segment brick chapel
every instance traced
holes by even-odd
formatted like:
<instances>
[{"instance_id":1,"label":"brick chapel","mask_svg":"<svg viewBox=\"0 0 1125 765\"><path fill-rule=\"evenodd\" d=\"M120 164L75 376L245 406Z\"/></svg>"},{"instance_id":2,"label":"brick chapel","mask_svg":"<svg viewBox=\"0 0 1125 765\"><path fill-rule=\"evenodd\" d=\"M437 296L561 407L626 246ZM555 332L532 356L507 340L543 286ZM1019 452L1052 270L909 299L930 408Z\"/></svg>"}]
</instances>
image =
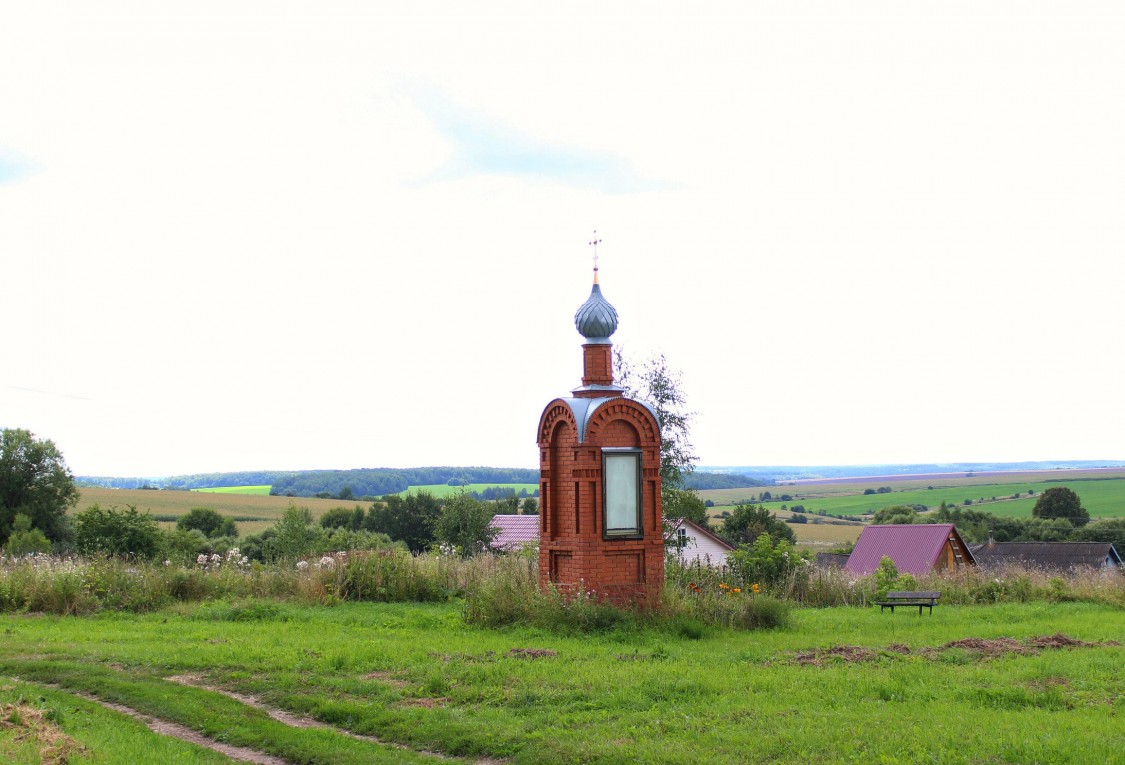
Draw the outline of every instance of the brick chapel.
<instances>
[{"instance_id":1,"label":"brick chapel","mask_svg":"<svg viewBox=\"0 0 1125 765\"><path fill-rule=\"evenodd\" d=\"M582 384L567 397L556 398L545 407L539 423L541 502L539 560L539 581L542 588L552 585L565 592L581 587L598 597L616 602L644 602L660 593L664 579L664 553L660 480L661 444L658 419L649 404L626 397L624 389L614 384L611 337L618 327L618 314L602 294L595 260L593 291L575 314L576 329L584 339Z\"/></svg>"}]
</instances>

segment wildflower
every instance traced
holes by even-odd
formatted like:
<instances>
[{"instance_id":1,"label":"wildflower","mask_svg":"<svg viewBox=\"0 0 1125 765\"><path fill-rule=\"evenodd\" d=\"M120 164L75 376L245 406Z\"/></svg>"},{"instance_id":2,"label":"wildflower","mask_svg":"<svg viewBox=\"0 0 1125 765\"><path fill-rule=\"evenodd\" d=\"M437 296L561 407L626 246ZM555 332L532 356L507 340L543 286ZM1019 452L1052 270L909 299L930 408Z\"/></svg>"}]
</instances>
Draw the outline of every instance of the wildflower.
<instances>
[{"instance_id":1,"label":"wildflower","mask_svg":"<svg viewBox=\"0 0 1125 765\"><path fill-rule=\"evenodd\" d=\"M299 571L304 571L308 568L309 564L306 560L302 560L297 562L296 566Z\"/></svg>"},{"instance_id":2,"label":"wildflower","mask_svg":"<svg viewBox=\"0 0 1125 765\"><path fill-rule=\"evenodd\" d=\"M163 563L164 566L170 566L171 563L170 560L166 559Z\"/></svg>"},{"instance_id":3,"label":"wildflower","mask_svg":"<svg viewBox=\"0 0 1125 765\"><path fill-rule=\"evenodd\" d=\"M759 583L753 583L750 587L751 591L755 594L759 594L761 590Z\"/></svg>"},{"instance_id":4,"label":"wildflower","mask_svg":"<svg viewBox=\"0 0 1125 765\"><path fill-rule=\"evenodd\" d=\"M323 568L331 569L335 567L336 563L335 559L330 556L325 555L327 556L323 556L319 562L320 567Z\"/></svg>"},{"instance_id":5,"label":"wildflower","mask_svg":"<svg viewBox=\"0 0 1125 765\"><path fill-rule=\"evenodd\" d=\"M719 584L719 588L724 590L729 589L729 585L725 583L721 583Z\"/></svg>"},{"instance_id":6,"label":"wildflower","mask_svg":"<svg viewBox=\"0 0 1125 765\"><path fill-rule=\"evenodd\" d=\"M731 592L736 593L741 593L742 589L738 587L734 587L736 588L732 588Z\"/></svg>"}]
</instances>

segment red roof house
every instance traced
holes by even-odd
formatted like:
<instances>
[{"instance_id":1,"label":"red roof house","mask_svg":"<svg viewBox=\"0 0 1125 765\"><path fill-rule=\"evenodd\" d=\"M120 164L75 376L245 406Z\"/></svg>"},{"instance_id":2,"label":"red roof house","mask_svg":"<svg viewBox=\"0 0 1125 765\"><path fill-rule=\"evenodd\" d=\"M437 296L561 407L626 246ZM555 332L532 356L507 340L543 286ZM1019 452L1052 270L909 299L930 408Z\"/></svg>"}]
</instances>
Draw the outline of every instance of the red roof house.
<instances>
[{"instance_id":1,"label":"red roof house","mask_svg":"<svg viewBox=\"0 0 1125 765\"><path fill-rule=\"evenodd\" d=\"M891 525L871 525L864 527L854 549L848 558L846 570L853 575L866 575L876 570L882 558L886 556L893 560L899 572L919 575L938 570L953 570L965 565L976 565L975 559L953 524L895 524Z\"/></svg>"},{"instance_id":2,"label":"red roof house","mask_svg":"<svg viewBox=\"0 0 1125 765\"><path fill-rule=\"evenodd\" d=\"M493 550L505 552L515 551L528 544L538 545L540 516L536 515L514 515L496 514L490 522L490 526L500 530L490 545Z\"/></svg>"}]
</instances>

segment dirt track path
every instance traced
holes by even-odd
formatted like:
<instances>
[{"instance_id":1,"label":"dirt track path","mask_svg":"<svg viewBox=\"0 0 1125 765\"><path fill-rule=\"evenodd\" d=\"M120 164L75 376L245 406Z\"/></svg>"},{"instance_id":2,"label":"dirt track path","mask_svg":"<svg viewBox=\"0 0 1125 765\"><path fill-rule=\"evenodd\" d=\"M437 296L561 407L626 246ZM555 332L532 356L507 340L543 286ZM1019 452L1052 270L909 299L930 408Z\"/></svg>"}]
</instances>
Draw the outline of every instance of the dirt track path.
<instances>
[{"instance_id":1,"label":"dirt track path","mask_svg":"<svg viewBox=\"0 0 1125 765\"><path fill-rule=\"evenodd\" d=\"M413 749L405 745L380 739L374 736L359 734L332 726L310 717L295 714L269 706L256 697L227 690L209 683L201 676L189 674L165 677L165 680L221 694L247 705L263 711L276 721L292 727L325 729L362 741L411 752L443 761L467 761L437 752ZM471 761L477 765L498 765L504 761L487 758L479 758Z\"/></svg>"},{"instance_id":2,"label":"dirt track path","mask_svg":"<svg viewBox=\"0 0 1125 765\"><path fill-rule=\"evenodd\" d=\"M143 723L151 730L156 733L169 736L210 749L238 761L253 763L257 765L293 765L290 761L252 749L222 743L209 738L196 731L176 723L151 717L129 707L104 700L90 694L76 693L80 697L126 715Z\"/></svg>"}]
</instances>

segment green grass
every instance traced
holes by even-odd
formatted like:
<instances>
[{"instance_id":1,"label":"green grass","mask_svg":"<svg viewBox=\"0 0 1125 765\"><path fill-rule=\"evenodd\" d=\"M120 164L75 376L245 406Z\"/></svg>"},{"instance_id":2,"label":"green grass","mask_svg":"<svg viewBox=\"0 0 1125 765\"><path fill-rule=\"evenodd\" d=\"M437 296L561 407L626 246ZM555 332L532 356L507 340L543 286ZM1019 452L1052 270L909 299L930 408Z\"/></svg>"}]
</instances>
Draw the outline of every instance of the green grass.
<instances>
[{"instance_id":1,"label":"green grass","mask_svg":"<svg viewBox=\"0 0 1125 765\"><path fill-rule=\"evenodd\" d=\"M231 762L227 757L198 746L152 732L142 723L122 713L107 709L96 703L58 690L19 681L0 682L0 703L25 705L44 711L51 722L85 749L84 754L68 759L70 765L95 762L104 765L134 765L145 762L173 765L218 765ZM0 728L0 757L4 762L37 765L43 761L39 754L39 747L13 741L15 731L9 731L8 737Z\"/></svg>"},{"instance_id":2,"label":"green grass","mask_svg":"<svg viewBox=\"0 0 1125 765\"><path fill-rule=\"evenodd\" d=\"M411 754L326 731L293 730L228 697L167 682L167 676L198 672L210 682L359 733L455 756L506 758L513 763L632 762L978 763L983 762L1100 763L1115 761L1125 745L1125 727L1112 722L1125 714L1125 648L1104 646L985 658L957 649L920 652L964 637L1027 637L1063 632L1087 641L1118 639L1125 633L1125 610L1095 604L1045 603L937 607L932 617L855 608L799 609L792 629L747 633L711 629L700 638L641 628L575 637L529 628L475 629L464 625L458 604L345 604L330 608L270 604L254 621L229 621L216 605L184 605L140 617L109 613L94 617L0 616L0 673L34 683L55 683L71 691L86 691L301 763L408 761ZM876 649L876 660L862 664L830 659L820 667L794 664L794 652L844 644ZM533 659L510 655L514 648L547 649L555 654ZM910 656L883 651L892 642L910 646ZM51 692L52 703L78 704L71 695ZM115 720L94 727L120 728Z\"/></svg>"},{"instance_id":3,"label":"green grass","mask_svg":"<svg viewBox=\"0 0 1125 765\"><path fill-rule=\"evenodd\" d=\"M193 492L224 494L245 495L269 495L272 485L259 485L257 486L237 486L200 488L192 489Z\"/></svg>"},{"instance_id":4,"label":"green grass","mask_svg":"<svg viewBox=\"0 0 1125 765\"><path fill-rule=\"evenodd\" d=\"M972 499L972 508L1014 517L1031 517L1031 511L1038 496L1048 488L1066 486L1078 493L1092 518L1125 517L1125 478L1071 480L1062 479L1049 481L934 486L933 490L922 488L899 490L894 483L888 483L894 490L887 494L862 495L865 486L857 484L851 486L859 494L820 496L822 486L809 487L808 492L803 492L801 486L770 487L769 491L775 495L785 493L793 496L792 500L784 502L777 500L761 503L776 511L783 505L803 504L808 512L824 511L834 515L860 515L895 505L923 504L935 510L943 501L950 505L962 506L965 499ZM751 490L737 490L752 496L765 489ZM727 503L735 504L738 498L726 498ZM1024 496L1019 499L1010 499L1017 492ZM1037 493L1033 496L1026 495L1031 488ZM711 498L721 507L720 499ZM701 496L708 498L708 492L701 492Z\"/></svg>"},{"instance_id":5,"label":"green grass","mask_svg":"<svg viewBox=\"0 0 1125 765\"><path fill-rule=\"evenodd\" d=\"M501 487L506 489L510 488L518 494L522 490L526 490L529 495L534 493L539 488L537 484L528 483L510 484L485 483L467 484L463 487L443 484L429 485L417 485L411 486L399 494L404 496L421 492L425 492L439 498L456 495L462 488L470 492L482 492L488 488Z\"/></svg>"}]
</instances>

